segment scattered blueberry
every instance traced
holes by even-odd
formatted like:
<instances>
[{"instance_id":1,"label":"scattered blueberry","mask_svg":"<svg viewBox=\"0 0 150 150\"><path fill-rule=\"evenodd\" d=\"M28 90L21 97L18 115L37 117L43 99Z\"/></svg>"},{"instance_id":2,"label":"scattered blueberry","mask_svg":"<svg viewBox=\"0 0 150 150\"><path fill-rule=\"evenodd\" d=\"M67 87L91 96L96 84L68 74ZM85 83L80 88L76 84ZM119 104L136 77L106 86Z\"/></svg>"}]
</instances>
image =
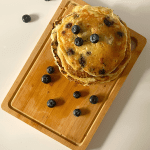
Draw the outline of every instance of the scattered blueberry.
<instances>
[{"instance_id":1,"label":"scattered blueberry","mask_svg":"<svg viewBox=\"0 0 150 150\"><path fill-rule=\"evenodd\" d=\"M93 43L97 43L99 40L99 36L96 34L92 34L90 37L90 41Z\"/></svg>"},{"instance_id":2,"label":"scattered blueberry","mask_svg":"<svg viewBox=\"0 0 150 150\"><path fill-rule=\"evenodd\" d=\"M81 110L79 109L75 109L73 112L74 116L79 117L81 114Z\"/></svg>"},{"instance_id":3,"label":"scattered blueberry","mask_svg":"<svg viewBox=\"0 0 150 150\"><path fill-rule=\"evenodd\" d=\"M105 74L105 70L104 69L100 69L102 70L99 70L99 74Z\"/></svg>"},{"instance_id":4,"label":"scattered blueberry","mask_svg":"<svg viewBox=\"0 0 150 150\"><path fill-rule=\"evenodd\" d=\"M72 32L75 34L78 34L80 31L80 26L76 25L75 24L72 28Z\"/></svg>"},{"instance_id":5,"label":"scattered blueberry","mask_svg":"<svg viewBox=\"0 0 150 150\"><path fill-rule=\"evenodd\" d=\"M54 73L54 68L52 66L48 66L50 67L47 67L47 72L50 74Z\"/></svg>"},{"instance_id":6,"label":"scattered blueberry","mask_svg":"<svg viewBox=\"0 0 150 150\"><path fill-rule=\"evenodd\" d=\"M46 75L48 74L44 75L43 75L41 79L43 83L47 84L51 82L51 78L50 75Z\"/></svg>"},{"instance_id":7,"label":"scattered blueberry","mask_svg":"<svg viewBox=\"0 0 150 150\"><path fill-rule=\"evenodd\" d=\"M109 27L113 25L114 23L114 21L110 21L109 18L110 17L106 17L104 20L105 25Z\"/></svg>"},{"instance_id":8,"label":"scattered blueberry","mask_svg":"<svg viewBox=\"0 0 150 150\"><path fill-rule=\"evenodd\" d=\"M75 91L73 94L73 97L76 98L77 98L81 97L81 93L79 91Z\"/></svg>"},{"instance_id":9,"label":"scattered blueberry","mask_svg":"<svg viewBox=\"0 0 150 150\"><path fill-rule=\"evenodd\" d=\"M22 18L23 22L27 23L31 21L31 17L30 16L26 14L27 15L23 15Z\"/></svg>"},{"instance_id":10,"label":"scattered blueberry","mask_svg":"<svg viewBox=\"0 0 150 150\"><path fill-rule=\"evenodd\" d=\"M90 103L95 104L98 102L98 97L94 95L92 95L89 100L90 100Z\"/></svg>"},{"instance_id":11,"label":"scattered blueberry","mask_svg":"<svg viewBox=\"0 0 150 150\"><path fill-rule=\"evenodd\" d=\"M74 42L76 46L82 46L83 44L83 39L79 37L77 37Z\"/></svg>"},{"instance_id":12,"label":"scattered blueberry","mask_svg":"<svg viewBox=\"0 0 150 150\"><path fill-rule=\"evenodd\" d=\"M51 99L47 101L47 106L51 108L53 108L56 104L56 102L52 99Z\"/></svg>"},{"instance_id":13,"label":"scattered blueberry","mask_svg":"<svg viewBox=\"0 0 150 150\"><path fill-rule=\"evenodd\" d=\"M47 1L51 1L49 0L44 0Z\"/></svg>"}]
</instances>

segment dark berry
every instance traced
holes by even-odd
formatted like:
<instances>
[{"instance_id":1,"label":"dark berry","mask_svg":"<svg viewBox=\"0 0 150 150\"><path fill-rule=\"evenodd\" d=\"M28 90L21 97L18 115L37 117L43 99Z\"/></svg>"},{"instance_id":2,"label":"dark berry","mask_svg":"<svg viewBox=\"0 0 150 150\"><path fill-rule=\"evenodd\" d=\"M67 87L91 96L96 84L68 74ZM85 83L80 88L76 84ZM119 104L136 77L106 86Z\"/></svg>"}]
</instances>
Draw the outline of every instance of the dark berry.
<instances>
[{"instance_id":1,"label":"dark berry","mask_svg":"<svg viewBox=\"0 0 150 150\"><path fill-rule=\"evenodd\" d=\"M44 0L47 1L51 1L49 0Z\"/></svg>"},{"instance_id":2,"label":"dark berry","mask_svg":"<svg viewBox=\"0 0 150 150\"><path fill-rule=\"evenodd\" d=\"M78 37L77 37L74 42L76 46L82 46L83 44L83 39Z\"/></svg>"},{"instance_id":3,"label":"dark berry","mask_svg":"<svg viewBox=\"0 0 150 150\"><path fill-rule=\"evenodd\" d=\"M99 40L99 36L96 34L92 34L90 37L90 41L93 43L97 43Z\"/></svg>"},{"instance_id":4,"label":"dark berry","mask_svg":"<svg viewBox=\"0 0 150 150\"><path fill-rule=\"evenodd\" d=\"M114 21L110 21L109 18L109 17L105 18L104 21L105 25L109 27L113 25L114 23Z\"/></svg>"},{"instance_id":5,"label":"dark berry","mask_svg":"<svg viewBox=\"0 0 150 150\"><path fill-rule=\"evenodd\" d=\"M66 31L62 31L62 35L65 35Z\"/></svg>"},{"instance_id":6,"label":"dark berry","mask_svg":"<svg viewBox=\"0 0 150 150\"><path fill-rule=\"evenodd\" d=\"M99 74L105 74L105 70L104 69L100 69L102 70L99 70Z\"/></svg>"},{"instance_id":7,"label":"dark berry","mask_svg":"<svg viewBox=\"0 0 150 150\"><path fill-rule=\"evenodd\" d=\"M81 110L79 109L75 109L73 112L74 116L79 117L81 114Z\"/></svg>"},{"instance_id":8,"label":"dark berry","mask_svg":"<svg viewBox=\"0 0 150 150\"><path fill-rule=\"evenodd\" d=\"M82 55L79 59L79 62L82 67L85 67L86 61L84 57Z\"/></svg>"},{"instance_id":9,"label":"dark berry","mask_svg":"<svg viewBox=\"0 0 150 150\"><path fill-rule=\"evenodd\" d=\"M89 100L90 100L90 103L95 104L98 102L98 97L94 95L92 95Z\"/></svg>"},{"instance_id":10,"label":"dark berry","mask_svg":"<svg viewBox=\"0 0 150 150\"><path fill-rule=\"evenodd\" d=\"M73 23L68 23L68 25L67 23L65 27L67 28L71 28L72 24Z\"/></svg>"},{"instance_id":11,"label":"dark berry","mask_svg":"<svg viewBox=\"0 0 150 150\"><path fill-rule=\"evenodd\" d=\"M44 75L43 75L41 80L42 80L43 83L47 84L51 82L51 78L50 75L46 75L48 74Z\"/></svg>"},{"instance_id":12,"label":"dark berry","mask_svg":"<svg viewBox=\"0 0 150 150\"><path fill-rule=\"evenodd\" d=\"M75 54L74 50L70 48L69 48L67 52L67 56L68 54L70 56Z\"/></svg>"},{"instance_id":13,"label":"dark berry","mask_svg":"<svg viewBox=\"0 0 150 150\"><path fill-rule=\"evenodd\" d=\"M78 34L80 31L80 26L76 25L75 24L72 28L72 32L75 34Z\"/></svg>"},{"instance_id":14,"label":"dark berry","mask_svg":"<svg viewBox=\"0 0 150 150\"><path fill-rule=\"evenodd\" d=\"M124 33L119 31L117 33L117 37L121 38L122 36L123 38Z\"/></svg>"},{"instance_id":15,"label":"dark berry","mask_svg":"<svg viewBox=\"0 0 150 150\"><path fill-rule=\"evenodd\" d=\"M23 22L27 23L31 21L31 17L28 15L23 15L22 18Z\"/></svg>"},{"instance_id":16,"label":"dark berry","mask_svg":"<svg viewBox=\"0 0 150 150\"><path fill-rule=\"evenodd\" d=\"M51 99L47 101L47 106L51 108L53 108L56 104L56 102L52 99Z\"/></svg>"},{"instance_id":17,"label":"dark berry","mask_svg":"<svg viewBox=\"0 0 150 150\"><path fill-rule=\"evenodd\" d=\"M50 74L54 73L54 68L52 66L48 66L50 67L47 67L47 72Z\"/></svg>"},{"instance_id":18,"label":"dark berry","mask_svg":"<svg viewBox=\"0 0 150 150\"><path fill-rule=\"evenodd\" d=\"M81 93L79 91L75 91L73 94L73 97L76 98L77 98L81 97Z\"/></svg>"},{"instance_id":19,"label":"dark berry","mask_svg":"<svg viewBox=\"0 0 150 150\"><path fill-rule=\"evenodd\" d=\"M85 53L88 55L91 55L91 52L89 51Z\"/></svg>"}]
</instances>

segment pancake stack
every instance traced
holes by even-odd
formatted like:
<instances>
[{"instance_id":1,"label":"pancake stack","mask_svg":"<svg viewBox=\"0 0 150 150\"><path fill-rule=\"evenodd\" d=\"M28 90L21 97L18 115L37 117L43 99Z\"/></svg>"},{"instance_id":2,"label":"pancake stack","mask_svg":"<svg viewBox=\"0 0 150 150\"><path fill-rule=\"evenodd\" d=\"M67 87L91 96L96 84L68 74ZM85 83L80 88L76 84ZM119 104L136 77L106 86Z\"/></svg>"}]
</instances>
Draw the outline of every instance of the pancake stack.
<instances>
[{"instance_id":1,"label":"pancake stack","mask_svg":"<svg viewBox=\"0 0 150 150\"><path fill-rule=\"evenodd\" d=\"M76 6L69 15L54 23L54 27L51 34L51 41L52 39L51 47L53 55L61 73L67 78L85 86L92 85L92 84L108 82L117 78L118 78L128 63L130 59L131 55L131 46L130 33L128 28L125 23L118 16L114 14L112 9L107 8L103 7L94 7L87 5L83 6Z\"/></svg>"}]
</instances>

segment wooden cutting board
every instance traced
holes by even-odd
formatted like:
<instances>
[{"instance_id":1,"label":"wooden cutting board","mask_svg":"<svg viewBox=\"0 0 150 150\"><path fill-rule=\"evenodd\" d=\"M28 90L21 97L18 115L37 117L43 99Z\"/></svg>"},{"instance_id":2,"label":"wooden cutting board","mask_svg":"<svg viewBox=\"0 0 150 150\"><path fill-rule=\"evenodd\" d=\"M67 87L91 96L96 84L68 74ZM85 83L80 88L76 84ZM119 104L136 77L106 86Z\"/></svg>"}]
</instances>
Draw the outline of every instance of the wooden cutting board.
<instances>
[{"instance_id":1,"label":"wooden cutting board","mask_svg":"<svg viewBox=\"0 0 150 150\"><path fill-rule=\"evenodd\" d=\"M49 24L40 39L30 56L22 70L7 95L2 104L2 109L13 115L23 121L61 143L74 150L84 150L88 145L101 122L116 96L128 75L130 71L143 49L146 43L146 39L142 36L134 31L130 29L131 33L132 45L132 55L131 60L119 78L109 83L93 85L88 87L85 87L81 85L77 85L75 82L67 80L59 71L58 67L55 65L53 57L51 51L51 43L50 36L54 20L59 20L71 11L74 6L79 5L83 5L88 4L80 0L63 0ZM48 74L46 70L48 66L54 66L55 72L51 76L52 82L48 84L41 83L41 78L44 74ZM89 97L92 95L97 95L99 99L98 103L94 105L89 102ZM57 104L54 108L47 107L47 101L54 98ZM79 108L82 114L80 117L75 117L73 114L73 110ZM75 99L73 96L74 91L81 91L81 98Z\"/></svg>"}]
</instances>

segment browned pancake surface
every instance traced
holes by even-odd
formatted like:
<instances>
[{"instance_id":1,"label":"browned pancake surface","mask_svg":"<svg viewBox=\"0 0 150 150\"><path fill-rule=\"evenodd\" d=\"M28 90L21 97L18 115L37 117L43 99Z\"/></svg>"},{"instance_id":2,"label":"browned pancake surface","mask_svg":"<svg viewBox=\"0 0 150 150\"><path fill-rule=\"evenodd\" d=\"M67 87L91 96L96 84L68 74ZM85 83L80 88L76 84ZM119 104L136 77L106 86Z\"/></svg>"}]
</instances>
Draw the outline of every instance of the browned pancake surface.
<instances>
[{"instance_id":1,"label":"browned pancake surface","mask_svg":"<svg viewBox=\"0 0 150 150\"><path fill-rule=\"evenodd\" d=\"M124 58L125 56L126 47L127 43L127 31L125 27L124 26L115 15L112 15L112 13L108 14L101 14L101 13L97 11L92 10L94 11L88 10L89 6L87 6L82 8L82 11L78 11L75 13L64 19L63 20L57 31L58 42L61 50L67 62L73 69L77 70L81 68L86 72L91 75L98 76L102 75L98 73L103 69L105 70L105 74L107 74L113 71L120 63ZM71 30L71 29L73 25L79 25L81 29L80 33L78 34L73 34ZM92 43L90 40L90 36L93 34L98 34L99 36L99 42L97 43ZM76 37L80 37L82 38L84 42L82 46L77 46L73 43ZM114 22L113 25L108 27L103 21L107 18L109 21ZM68 53L67 53L70 49L75 53L72 55L68 55ZM79 62L82 57L84 60L84 65ZM117 33L122 33L123 36L121 38ZM67 26L70 25L69 27Z\"/></svg>"},{"instance_id":2,"label":"browned pancake surface","mask_svg":"<svg viewBox=\"0 0 150 150\"><path fill-rule=\"evenodd\" d=\"M131 47L130 34L128 28L124 22L120 20L118 16L115 15L111 9L106 8L102 7L97 7L85 6L83 7L79 6L74 8L74 12L63 19L58 26L56 26L52 32L51 39L52 37L52 50L55 59L60 70L68 79L73 80L84 85L89 85L97 83L101 83L108 82L118 77L121 73L129 61L131 56ZM98 34L100 38L99 42L95 44L90 42L90 35L95 33ZM79 47L74 44L74 39L77 37L81 37L84 41L83 45ZM76 35L72 33L71 28L74 25L79 25L81 29L80 33ZM113 25L108 27L104 22L104 19L109 16L110 20L114 22ZM85 61L84 67L80 64L79 60L82 56ZM73 55L67 55L68 49L73 50ZM102 75L98 73L101 69L105 69L105 74ZM117 32L121 32L123 36L118 35Z\"/></svg>"}]
</instances>

